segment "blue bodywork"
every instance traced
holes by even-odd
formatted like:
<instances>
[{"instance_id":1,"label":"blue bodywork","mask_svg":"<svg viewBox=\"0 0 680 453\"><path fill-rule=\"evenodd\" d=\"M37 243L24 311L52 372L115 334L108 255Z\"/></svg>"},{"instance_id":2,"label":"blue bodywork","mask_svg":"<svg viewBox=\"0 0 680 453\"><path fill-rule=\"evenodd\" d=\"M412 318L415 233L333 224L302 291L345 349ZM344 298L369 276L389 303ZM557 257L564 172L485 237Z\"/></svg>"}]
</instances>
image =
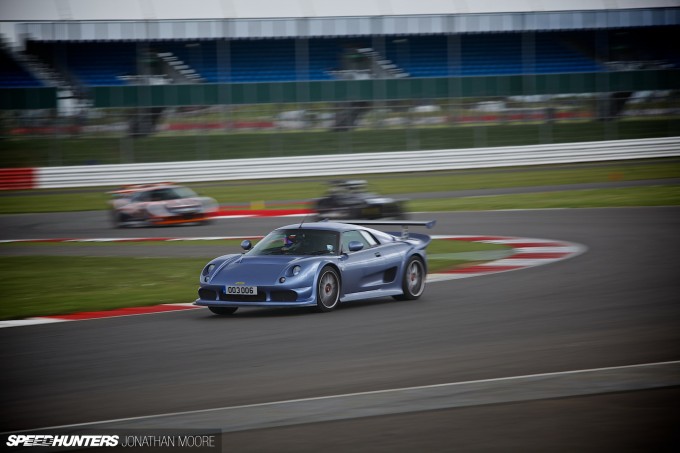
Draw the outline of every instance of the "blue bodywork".
<instances>
[{"instance_id":1,"label":"blue bodywork","mask_svg":"<svg viewBox=\"0 0 680 453\"><path fill-rule=\"evenodd\" d=\"M405 266L414 256L422 263L423 279L427 271L426 248L432 239L426 234L388 233L369 228L362 225L401 225L405 229L410 225L425 225L431 228L435 222L410 222L406 221L346 223L321 221L313 223L295 224L282 227L269 234L252 249L242 254L234 254L217 257L205 266L200 276L199 298L195 301L195 305L211 307L278 307L317 306L318 283L322 269L330 267L337 271L340 280L339 302L343 302L388 296L399 297L404 293ZM257 287L256 294L227 295L227 287L233 288L244 287Z\"/></svg>"}]
</instances>

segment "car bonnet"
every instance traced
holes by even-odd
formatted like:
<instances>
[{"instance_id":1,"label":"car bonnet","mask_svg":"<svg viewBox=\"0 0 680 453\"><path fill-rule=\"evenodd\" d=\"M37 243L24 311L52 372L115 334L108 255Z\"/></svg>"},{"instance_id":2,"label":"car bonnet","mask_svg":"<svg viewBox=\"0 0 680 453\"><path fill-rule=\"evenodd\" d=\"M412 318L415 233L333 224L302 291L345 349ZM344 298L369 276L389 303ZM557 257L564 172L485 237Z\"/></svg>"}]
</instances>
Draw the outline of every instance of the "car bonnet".
<instances>
[{"instance_id":1,"label":"car bonnet","mask_svg":"<svg viewBox=\"0 0 680 453\"><path fill-rule=\"evenodd\" d=\"M275 283L287 267L296 262L302 262L306 260L302 257L294 256L252 256L242 255L241 257L229 262L218 270L211 278L210 283L217 284L236 284L238 283L246 285L269 285Z\"/></svg>"}]
</instances>

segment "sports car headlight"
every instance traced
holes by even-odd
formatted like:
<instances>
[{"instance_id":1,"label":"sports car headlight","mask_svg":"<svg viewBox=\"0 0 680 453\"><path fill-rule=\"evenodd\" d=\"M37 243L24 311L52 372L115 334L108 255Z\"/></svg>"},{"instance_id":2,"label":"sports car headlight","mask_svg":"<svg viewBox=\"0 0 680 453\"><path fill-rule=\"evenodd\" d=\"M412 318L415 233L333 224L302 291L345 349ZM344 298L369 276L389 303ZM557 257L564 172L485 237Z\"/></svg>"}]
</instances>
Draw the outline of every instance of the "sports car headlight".
<instances>
[{"instance_id":1,"label":"sports car headlight","mask_svg":"<svg viewBox=\"0 0 680 453\"><path fill-rule=\"evenodd\" d=\"M291 272L293 276L297 276L301 271L301 267L299 265L295 265L291 270Z\"/></svg>"},{"instance_id":2,"label":"sports car headlight","mask_svg":"<svg viewBox=\"0 0 680 453\"><path fill-rule=\"evenodd\" d=\"M206 266L203 271L203 275L207 276L211 274L215 268L215 264L210 264Z\"/></svg>"}]
</instances>

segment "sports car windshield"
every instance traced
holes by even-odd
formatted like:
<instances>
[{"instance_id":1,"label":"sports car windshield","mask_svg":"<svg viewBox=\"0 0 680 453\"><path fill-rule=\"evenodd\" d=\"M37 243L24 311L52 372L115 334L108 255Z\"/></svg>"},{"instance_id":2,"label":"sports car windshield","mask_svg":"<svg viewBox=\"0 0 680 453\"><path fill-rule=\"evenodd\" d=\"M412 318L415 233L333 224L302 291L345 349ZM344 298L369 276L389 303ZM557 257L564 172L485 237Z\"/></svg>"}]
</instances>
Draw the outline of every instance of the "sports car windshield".
<instances>
[{"instance_id":1,"label":"sports car windshield","mask_svg":"<svg viewBox=\"0 0 680 453\"><path fill-rule=\"evenodd\" d=\"M248 255L260 256L265 255L334 255L338 254L338 250L339 236L337 232L325 230L302 229L301 228L291 229L275 230L268 235L255 245Z\"/></svg>"},{"instance_id":2,"label":"sports car windshield","mask_svg":"<svg viewBox=\"0 0 680 453\"><path fill-rule=\"evenodd\" d=\"M184 187L169 187L161 189L154 190L151 195L152 199L156 201L164 201L187 198L192 198L198 196L191 189Z\"/></svg>"},{"instance_id":3,"label":"sports car windshield","mask_svg":"<svg viewBox=\"0 0 680 453\"><path fill-rule=\"evenodd\" d=\"M168 201L172 200L197 197L197 193L186 187L179 186L177 187L166 187L135 193L131 201L135 202L158 201Z\"/></svg>"}]
</instances>

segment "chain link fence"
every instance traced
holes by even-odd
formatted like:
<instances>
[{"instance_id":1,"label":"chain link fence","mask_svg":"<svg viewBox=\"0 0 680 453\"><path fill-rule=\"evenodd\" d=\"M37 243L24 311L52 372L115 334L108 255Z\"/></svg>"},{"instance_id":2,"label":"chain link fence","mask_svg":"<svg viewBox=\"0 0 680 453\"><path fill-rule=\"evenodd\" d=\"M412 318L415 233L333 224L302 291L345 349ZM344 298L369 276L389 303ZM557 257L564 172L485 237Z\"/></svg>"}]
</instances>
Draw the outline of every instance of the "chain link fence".
<instances>
[{"instance_id":1,"label":"chain link fence","mask_svg":"<svg viewBox=\"0 0 680 453\"><path fill-rule=\"evenodd\" d=\"M79 106L68 111L46 110L6 111L2 113L0 167L85 165L308 155L386 151L409 151L555 143L674 136L680 131L680 98L676 91L631 93L624 106L618 110L610 94L589 94L554 96L527 96L385 101L368 102L252 104L128 109Z\"/></svg>"}]
</instances>

